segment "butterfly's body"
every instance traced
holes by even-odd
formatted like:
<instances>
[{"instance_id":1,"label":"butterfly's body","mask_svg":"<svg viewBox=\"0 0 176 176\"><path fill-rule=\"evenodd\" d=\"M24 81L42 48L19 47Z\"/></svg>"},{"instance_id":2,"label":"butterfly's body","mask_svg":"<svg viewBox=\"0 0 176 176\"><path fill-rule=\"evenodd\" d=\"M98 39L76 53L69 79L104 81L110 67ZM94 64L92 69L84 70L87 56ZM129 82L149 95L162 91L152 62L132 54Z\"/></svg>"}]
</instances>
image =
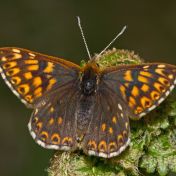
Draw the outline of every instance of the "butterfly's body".
<instances>
[{"instance_id":1,"label":"butterfly's body","mask_svg":"<svg viewBox=\"0 0 176 176\"><path fill-rule=\"evenodd\" d=\"M95 64L97 63L88 63L83 70L81 74L81 80L80 78L81 83L80 85L81 91L83 94L83 95L87 96L91 95L95 93L98 87L98 83L100 78L99 79L98 70L99 70L98 65Z\"/></svg>"},{"instance_id":2,"label":"butterfly's body","mask_svg":"<svg viewBox=\"0 0 176 176\"><path fill-rule=\"evenodd\" d=\"M130 136L129 117L135 120L138 120L156 107L168 96L175 86L176 82L176 66L167 64L158 63L134 65L124 65L108 68L100 69L95 60L97 59L92 59L83 67L62 59L49 56L19 48L0 48L0 71L3 79L16 96L17 95L26 106L35 109L29 122L28 127L31 134L35 141L40 145L45 148L61 150L75 150L80 147L87 154L108 158L119 155L129 144L130 140Z\"/></svg>"},{"instance_id":3,"label":"butterfly's body","mask_svg":"<svg viewBox=\"0 0 176 176\"><path fill-rule=\"evenodd\" d=\"M75 114L77 121L76 119L77 123L77 135L76 139L78 143L82 142L84 136L85 136L89 126L89 124L93 115L92 113L93 111L94 105L94 103L95 105L93 96L89 95L90 96L84 95L80 95L78 104L77 108L75 112L77 114Z\"/></svg>"}]
</instances>

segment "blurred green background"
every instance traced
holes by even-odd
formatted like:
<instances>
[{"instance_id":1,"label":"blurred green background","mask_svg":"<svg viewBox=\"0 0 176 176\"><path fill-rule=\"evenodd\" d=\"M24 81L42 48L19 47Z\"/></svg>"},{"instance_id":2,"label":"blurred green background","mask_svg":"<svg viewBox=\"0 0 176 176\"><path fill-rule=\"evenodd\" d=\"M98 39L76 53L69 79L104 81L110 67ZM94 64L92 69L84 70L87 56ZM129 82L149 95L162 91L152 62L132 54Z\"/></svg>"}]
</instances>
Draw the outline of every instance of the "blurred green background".
<instances>
[{"instance_id":1,"label":"blurred green background","mask_svg":"<svg viewBox=\"0 0 176 176\"><path fill-rule=\"evenodd\" d=\"M9 46L13 46L25 48L50 55L66 58L75 62L79 63L81 59L87 58L87 54L81 36L77 23L76 15L81 17L82 24L89 48L92 54L100 52L112 39L121 29L124 25L128 26L127 31L114 43L112 47L133 50L147 61L154 62L164 62L176 64L176 1L162 1L122 0L94 1L52 0L0 0L0 47ZM28 132L27 125L32 111L27 109L12 93L7 87L2 79L0 79L0 118L1 122L0 129L0 175L5 176L41 176L46 175L45 169L47 168L50 158L54 152L49 150L45 150L36 144Z\"/></svg>"}]
</instances>

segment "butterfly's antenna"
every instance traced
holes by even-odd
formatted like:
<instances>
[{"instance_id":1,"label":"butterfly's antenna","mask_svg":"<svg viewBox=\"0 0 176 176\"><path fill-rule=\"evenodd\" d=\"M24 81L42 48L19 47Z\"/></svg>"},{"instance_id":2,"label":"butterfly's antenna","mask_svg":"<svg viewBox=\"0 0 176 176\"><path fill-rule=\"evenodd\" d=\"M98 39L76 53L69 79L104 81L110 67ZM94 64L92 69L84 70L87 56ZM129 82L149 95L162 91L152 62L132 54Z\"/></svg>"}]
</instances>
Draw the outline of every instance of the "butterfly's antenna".
<instances>
[{"instance_id":1,"label":"butterfly's antenna","mask_svg":"<svg viewBox=\"0 0 176 176\"><path fill-rule=\"evenodd\" d=\"M89 58L90 60L91 58L91 57L88 46L86 42L86 41L83 31L81 24L81 21L79 16L77 17L78 21L78 25L80 29L83 40L88 54Z\"/></svg>"},{"instance_id":2,"label":"butterfly's antenna","mask_svg":"<svg viewBox=\"0 0 176 176\"><path fill-rule=\"evenodd\" d=\"M123 34L127 27L128 26L124 26L122 29L110 43L96 56L98 57L103 53L105 52L107 48L109 48L112 43L115 43L113 42Z\"/></svg>"}]
</instances>

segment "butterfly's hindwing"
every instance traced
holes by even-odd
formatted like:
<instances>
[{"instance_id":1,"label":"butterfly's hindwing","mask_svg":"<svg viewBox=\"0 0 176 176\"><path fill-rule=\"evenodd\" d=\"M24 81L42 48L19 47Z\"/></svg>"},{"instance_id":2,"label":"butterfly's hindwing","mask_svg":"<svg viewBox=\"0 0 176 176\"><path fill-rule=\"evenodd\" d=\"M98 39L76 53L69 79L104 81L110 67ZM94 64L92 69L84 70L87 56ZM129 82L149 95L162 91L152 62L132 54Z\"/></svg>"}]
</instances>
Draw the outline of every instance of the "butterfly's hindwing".
<instances>
[{"instance_id":1,"label":"butterfly's hindwing","mask_svg":"<svg viewBox=\"0 0 176 176\"><path fill-rule=\"evenodd\" d=\"M85 137L84 138L83 143L84 145L83 150L90 155L94 155L106 158L111 158L111 157L119 155L129 144L130 140L129 136L129 132L130 132L128 115L124 103L117 99L117 98L116 94L113 94L109 89L102 85L101 85L99 90L95 98L95 102L91 120Z\"/></svg>"},{"instance_id":2,"label":"butterfly's hindwing","mask_svg":"<svg viewBox=\"0 0 176 176\"><path fill-rule=\"evenodd\" d=\"M52 149L68 150L72 150L76 149L77 145L76 138L77 120L76 122L75 114L78 102L79 96L78 97L77 85L76 86L75 83L67 85L69 86L68 87L63 89L61 88L51 95L50 100L49 102L42 106L34 110L34 113L33 113L28 125L31 134L35 141L40 145L45 148Z\"/></svg>"},{"instance_id":3,"label":"butterfly's hindwing","mask_svg":"<svg viewBox=\"0 0 176 176\"><path fill-rule=\"evenodd\" d=\"M106 70L104 75L103 80L108 87L117 94L119 98L121 98L125 101L127 105L129 110L133 113L132 118L137 119L143 116L156 107L168 96L175 86L176 82L176 67L172 65L166 64L143 64L141 65L133 65L118 67L116 69Z\"/></svg>"}]
</instances>

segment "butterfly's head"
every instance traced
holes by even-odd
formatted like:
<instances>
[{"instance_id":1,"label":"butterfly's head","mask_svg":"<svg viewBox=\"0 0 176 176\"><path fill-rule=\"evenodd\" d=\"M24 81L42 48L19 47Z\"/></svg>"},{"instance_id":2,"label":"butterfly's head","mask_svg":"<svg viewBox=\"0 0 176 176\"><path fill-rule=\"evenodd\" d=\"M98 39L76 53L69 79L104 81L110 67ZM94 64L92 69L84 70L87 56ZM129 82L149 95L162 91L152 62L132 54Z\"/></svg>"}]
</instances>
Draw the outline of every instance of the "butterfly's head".
<instances>
[{"instance_id":1,"label":"butterfly's head","mask_svg":"<svg viewBox=\"0 0 176 176\"><path fill-rule=\"evenodd\" d=\"M96 92L99 80L99 66L94 62L89 62L91 63L87 63L84 67L82 71L82 73L80 77L80 88L83 94L87 96L94 94Z\"/></svg>"}]
</instances>

